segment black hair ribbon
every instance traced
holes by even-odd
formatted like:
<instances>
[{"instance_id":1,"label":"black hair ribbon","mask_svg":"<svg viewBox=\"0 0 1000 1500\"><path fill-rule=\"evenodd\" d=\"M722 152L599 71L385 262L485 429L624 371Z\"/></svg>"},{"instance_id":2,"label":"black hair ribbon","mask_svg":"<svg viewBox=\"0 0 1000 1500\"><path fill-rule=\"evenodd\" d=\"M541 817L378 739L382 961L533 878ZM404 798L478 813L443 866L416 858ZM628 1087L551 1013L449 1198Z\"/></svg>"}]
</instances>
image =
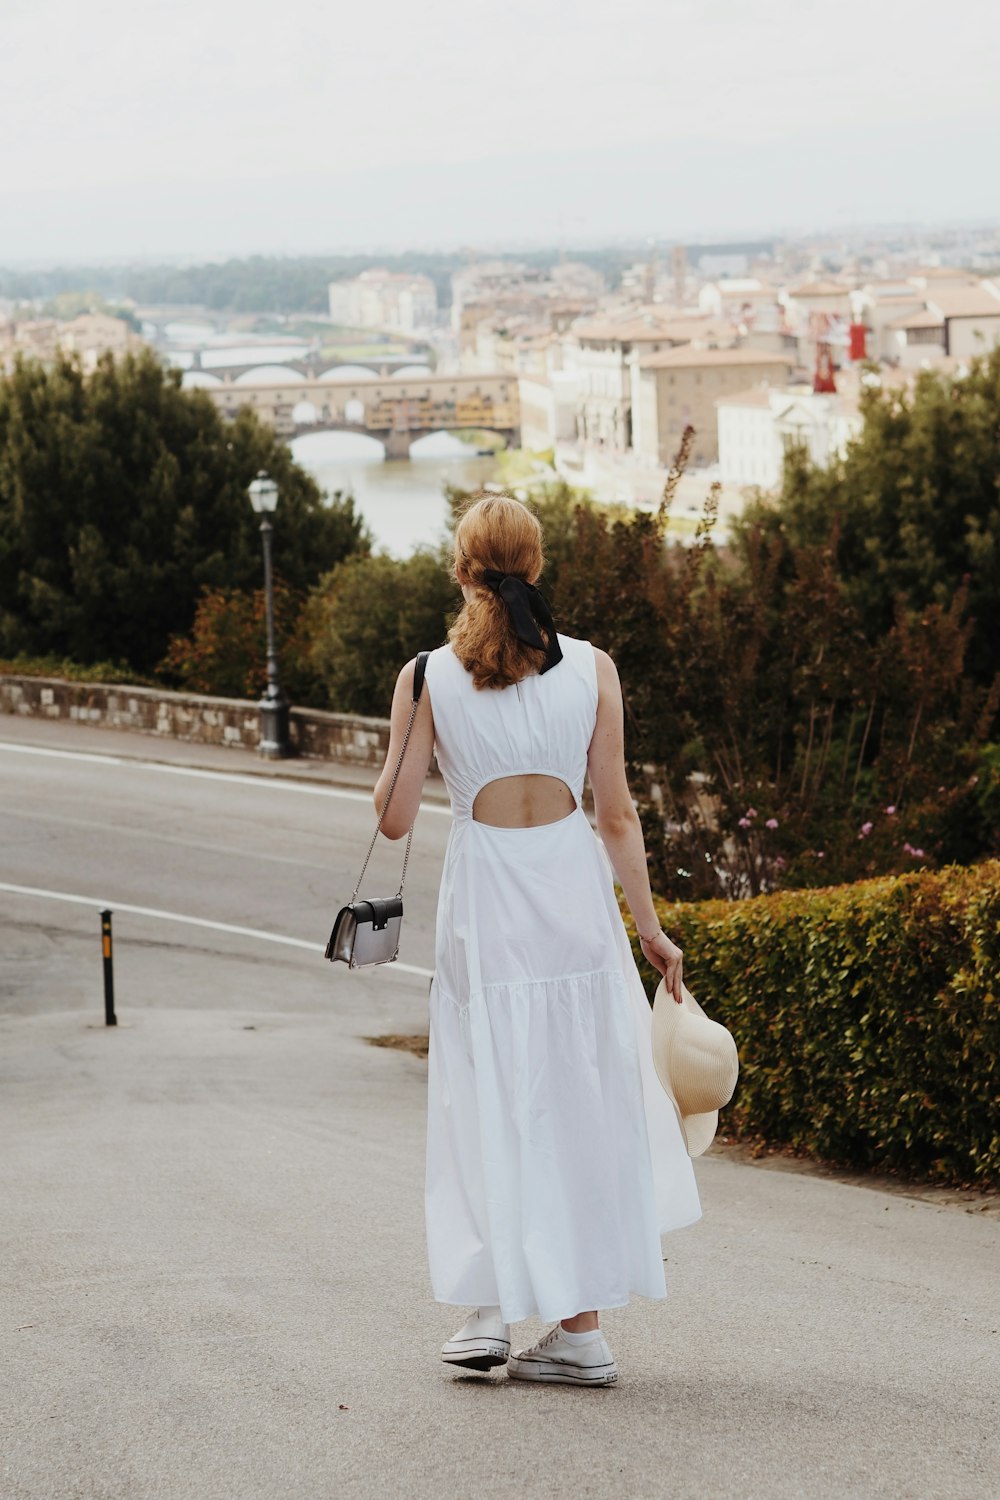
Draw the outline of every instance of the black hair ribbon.
<instances>
[{"instance_id":1,"label":"black hair ribbon","mask_svg":"<svg viewBox=\"0 0 1000 1500\"><path fill-rule=\"evenodd\" d=\"M516 575L506 574L494 569L484 569L483 582L500 597L508 608L516 636L525 644L546 653L546 660L540 669L540 676L559 663L563 656L550 608L544 596L537 588ZM548 636L547 646L539 627L544 628Z\"/></svg>"}]
</instances>

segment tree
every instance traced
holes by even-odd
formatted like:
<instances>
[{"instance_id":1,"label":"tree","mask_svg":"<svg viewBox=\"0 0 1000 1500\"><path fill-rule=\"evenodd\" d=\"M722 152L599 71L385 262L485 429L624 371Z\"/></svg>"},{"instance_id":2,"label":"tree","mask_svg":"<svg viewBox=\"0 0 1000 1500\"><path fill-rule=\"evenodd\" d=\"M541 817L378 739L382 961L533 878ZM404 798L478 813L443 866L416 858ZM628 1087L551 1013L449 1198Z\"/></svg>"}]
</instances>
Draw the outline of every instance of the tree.
<instances>
[{"instance_id":1,"label":"tree","mask_svg":"<svg viewBox=\"0 0 1000 1500\"><path fill-rule=\"evenodd\" d=\"M403 561L386 555L349 557L320 581L307 605L302 627L311 641L310 662L323 683L328 707L338 711L387 716L399 668L422 649L433 649L445 640L449 621L462 599L439 554L420 550Z\"/></svg>"},{"instance_id":2,"label":"tree","mask_svg":"<svg viewBox=\"0 0 1000 1500\"><path fill-rule=\"evenodd\" d=\"M106 356L89 378L70 358L49 369L23 362L0 385L0 651L68 655L80 662L122 658L142 673L156 668L172 635L190 629L202 588L254 589L262 576L258 526L247 498L246 487L259 469L266 468L279 485L281 499L274 532L274 565L292 591L301 593L346 555L369 549L369 536L349 499L326 506L313 480L294 463L287 448L248 411L227 425L203 391L181 391L178 372L166 372L149 352L117 361Z\"/></svg>"},{"instance_id":3,"label":"tree","mask_svg":"<svg viewBox=\"0 0 1000 1500\"><path fill-rule=\"evenodd\" d=\"M44 303L41 312L43 317L50 317L62 320L70 320L87 313L100 313L117 318L126 323L135 333L141 333L140 321L133 311L127 307L109 304L96 291L62 291Z\"/></svg>"},{"instance_id":4,"label":"tree","mask_svg":"<svg viewBox=\"0 0 1000 1500\"><path fill-rule=\"evenodd\" d=\"M643 818L657 890L670 897L692 899L723 894L733 899L784 885L815 886L912 868L922 863L975 860L997 847L997 747L990 740L1000 707L1000 672L987 685L976 681L966 666L977 623L969 616L969 584L958 577L916 608L899 588L886 611L871 611L851 569L867 562L842 546L838 514L821 526L784 526L782 508L755 507L725 548L711 541L718 499L710 493L692 546L666 543L666 518L687 453L683 447L658 514L622 513L588 503L563 487L534 503L545 528L548 557L543 583L560 629L592 640L614 656L623 683L629 779ZM459 510L468 497L455 493L451 505ZM824 481L806 469L807 484Z\"/></svg>"},{"instance_id":5,"label":"tree","mask_svg":"<svg viewBox=\"0 0 1000 1500\"><path fill-rule=\"evenodd\" d=\"M973 361L966 376L922 372L913 391L870 388L863 397L863 430L842 459L825 470L812 466L800 451L786 461L783 488L777 506L764 502L750 506L733 528L735 537L757 528L781 531L792 546L824 544L837 524L836 566L870 640L891 629L899 596L916 614L932 603L946 610L961 579L968 578L968 609L975 623L968 644L968 671L977 682L988 685L1000 664L1000 470L1000 347Z\"/></svg>"}]
</instances>

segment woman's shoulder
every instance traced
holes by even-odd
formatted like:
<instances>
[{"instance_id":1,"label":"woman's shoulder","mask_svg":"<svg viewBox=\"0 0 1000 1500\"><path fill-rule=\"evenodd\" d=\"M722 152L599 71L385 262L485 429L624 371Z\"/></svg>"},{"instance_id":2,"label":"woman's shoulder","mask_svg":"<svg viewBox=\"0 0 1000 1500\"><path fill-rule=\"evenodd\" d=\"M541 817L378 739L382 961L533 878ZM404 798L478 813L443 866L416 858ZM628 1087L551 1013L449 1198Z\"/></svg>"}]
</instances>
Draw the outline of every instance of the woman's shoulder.
<instances>
[{"instance_id":1,"label":"woman's shoulder","mask_svg":"<svg viewBox=\"0 0 1000 1500\"><path fill-rule=\"evenodd\" d=\"M442 680L448 675L456 674L456 668L459 673L464 673L464 668L456 655L450 642L446 642L428 652L426 670L428 680Z\"/></svg>"},{"instance_id":2,"label":"woman's shoulder","mask_svg":"<svg viewBox=\"0 0 1000 1500\"><path fill-rule=\"evenodd\" d=\"M575 670L580 675L590 684L596 686L597 661L598 649L587 639L572 637L557 631L557 637L565 660L569 662Z\"/></svg>"},{"instance_id":3,"label":"woman's shoulder","mask_svg":"<svg viewBox=\"0 0 1000 1500\"><path fill-rule=\"evenodd\" d=\"M565 656L568 653L576 656L579 660L587 663L613 660L605 650L588 639L567 636L561 632L556 632Z\"/></svg>"},{"instance_id":4,"label":"woman's shoulder","mask_svg":"<svg viewBox=\"0 0 1000 1500\"><path fill-rule=\"evenodd\" d=\"M564 655L574 655L584 659L588 656L593 656L598 649L593 644L589 639L580 638L567 635L557 630L557 636Z\"/></svg>"}]
</instances>

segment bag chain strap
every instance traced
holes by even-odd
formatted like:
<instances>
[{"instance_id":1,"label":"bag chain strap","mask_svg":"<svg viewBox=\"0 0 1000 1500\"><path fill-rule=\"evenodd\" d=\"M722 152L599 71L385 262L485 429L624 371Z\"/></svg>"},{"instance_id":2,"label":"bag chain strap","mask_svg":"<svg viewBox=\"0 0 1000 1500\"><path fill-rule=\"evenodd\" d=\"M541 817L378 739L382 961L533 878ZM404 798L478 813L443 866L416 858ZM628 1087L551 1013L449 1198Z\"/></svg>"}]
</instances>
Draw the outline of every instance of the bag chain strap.
<instances>
[{"instance_id":1,"label":"bag chain strap","mask_svg":"<svg viewBox=\"0 0 1000 1500\"><path fill-rule=\"evenodd\" d=\"M399 755L379 817L357 882L351 898L352 904L356 901L396 783L402 764L418 705L416 697L412 702L408 721ZM396 897L401 898L406 875L413 833L413 824L408 833L401 877Z\"/></svg>"}]
</instances>

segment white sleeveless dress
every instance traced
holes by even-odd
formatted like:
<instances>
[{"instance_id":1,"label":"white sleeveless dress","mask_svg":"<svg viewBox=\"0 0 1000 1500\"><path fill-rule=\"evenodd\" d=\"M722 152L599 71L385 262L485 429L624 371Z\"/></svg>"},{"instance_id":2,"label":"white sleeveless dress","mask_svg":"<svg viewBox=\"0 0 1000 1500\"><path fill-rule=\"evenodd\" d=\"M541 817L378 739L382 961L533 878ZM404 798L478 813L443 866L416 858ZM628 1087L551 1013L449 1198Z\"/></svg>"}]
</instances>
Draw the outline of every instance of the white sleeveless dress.
<instances>
[{"instance_id":1,"label":"white sleeveless dress","mask_svg":"<svg viewBox=\"0 0 1000 1500\"><path fill-rule=\"evenodd\" d=\"M448 644L429 654L426 677L434 720L436 756L450 795L453 817L438 902L435 975L431 986L425 1203L430 1278L436 1300L466 1306L499 1306L507 1323L537 1315L547 1320L626 1305L632 1292L654 1299L666 1295L660 1232L692 1223L702 1215L693 1171L672 1106L655 1077L650 1048L651 1014L616 901L611 865L580 804L597 706L596 661L591 643L560 635L562 663L505 689L478 689ZM557 822L534 828L499 828L472 820L473 802L482 787L496 778L537 772L563 779L577 800L576 810Z\"/></svg>"}]
</instances>

